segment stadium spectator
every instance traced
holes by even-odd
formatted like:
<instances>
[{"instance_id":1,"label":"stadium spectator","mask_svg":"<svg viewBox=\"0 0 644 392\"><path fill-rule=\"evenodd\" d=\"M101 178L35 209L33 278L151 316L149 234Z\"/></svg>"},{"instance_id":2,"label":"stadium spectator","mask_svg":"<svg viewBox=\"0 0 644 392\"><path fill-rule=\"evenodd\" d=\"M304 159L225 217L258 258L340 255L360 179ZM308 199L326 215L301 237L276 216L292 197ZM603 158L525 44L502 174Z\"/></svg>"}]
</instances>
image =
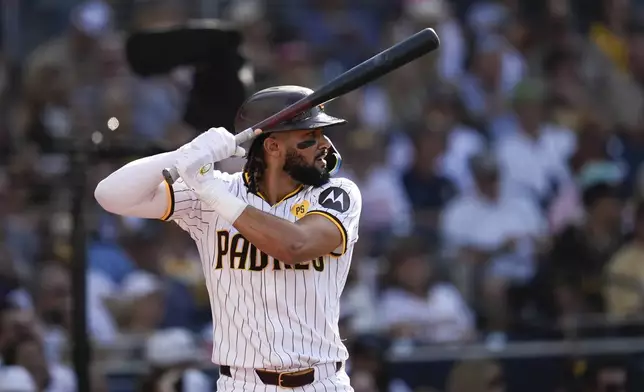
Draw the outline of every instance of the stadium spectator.
<instances>
[{"instance_id":1,"label":"stadium spectator","mask_svg":"<svg viewBox=\"0 0 644 392\"><path fill-rule=\"evenodd\" d=\"M363 335L353 339L350 345L353 356L346 364L347 372L352 379L352 386L364 390L368 388L379 390L387 390L389 383L389 378L387 373L384 355L386 344L383 340L373 335Z\"/></svg>"},{"instance_id":2,"label":"stadium spectator","mask_svg":"<svg viewBox=\"0 0 644 392\"><path fill-rule=\"evenodd\" d=\"M570 226L553 239L552 251L542 265L540 274L548 283L549 287L548 291L552 297L553 302L551 311L558 320L576 315L595 314L603 311L604 305L601 293L604 267L622 244L621 220L622 201L616 188L606 183L598 183L584 190L583 201L586 212L583 224Z\"/></svg>"},{"instance_id":3,"label":"stadium spectator","mask_svg":"<svg viewBox=\"0 0 644 392\"><path fill-rule=\"evenodd\" d=\"M441 209L454 197L457 191L453 182L443 174L441 165L447 137L446 133L440 130L430 130L425 132L424 129L418 131L412 140L415 151L412 167L402 174L402 180L408 197L414 210L414 220L415 230L421 231L430 236L436 237L438 222Z\"/></svg>"},{"instance_id":4,"label":"stadium spectator","mask_svg":"<svg viewBox=\"0 0 644 392\"><path fill-rule=\"evenodd\" d=\"M473 187L472 177L469 168L469 160L473 155L483 152L487 144L484 135L468 124L469 120L464 114L462 104L454 87L450 84L441 84L432 87L428 98L424 120L427 128L447 133L444 148L440 157L440 172L451 180L461 193L471 192Z\"/></svg>"},{"instance_id":5,"label":"stadium spectator","mask_svg":"<svg viewBox=\"0 0 644 392\"><path fill-rule=\"evenodd\" d=\"M349 149L342 174L351 179L362 189L363 197L363 207L373 212L362 216L361 229L365 232L378 237L383 245L391 236L403 236L409 233L413 228L412 210L408 197L398 173L387 166L385 160L385 144L382 136L377 133L364 130L353 133L350 137L348 148Z\"/></svg>"},{"instance_id":6,"label":"stadium spectator","mask_svg":"<svg viewBox=\"0 0 644 392\"><path fill-rule=\"evenodd\" d=\"M0 369L0 392L38 392L38 389L31 375L23 367L15 366L7 366Z\"/></svg>"},{"instance_id":7,"label":"stadium spectator","mask_svg":"<svg viewBox=\"0 0 644 392\"><path fill-rule=\"evenodd\" d=\"M522 59L516 58L507 41L503 37L496 35L484 35L477 38L475 46L471 68L461 79L459 83L460 96L468 115L480 125L485 126L492 124L506 113L505 100L510 97L515 87L523 77L525 72Z\"/></svg>"},{"instance_id":8,"label":"stadium spectator","mask_svg":"<svg viewBox=\"0 0 644 392\"><path fill-rule=\"evenodd\" d=\"M378 301L379 289L378 280L383 268L381 260L372 256L369 238L357 243L354 248L352 267L348 274L341 304L341 327L343 331L342 335L348 338L371 333L377 333L379 329L378 320Z\"/></svg>"},{"instance_id":9,"label":"stadium spectator","mask_svg":"<svg viewBox=\"0 0 644 392\"><path fill-rule=\"evenodd\" d=\"M453 285L441 281L435 256L424 246L425 241L418 238L402 239L392 247L387 257L390 269L387 274L389 281L384 289L379 307L382 311L381 320L383 330L387 332L391 338L399 340L412 340L421 343L434 343L463 342L473 339L475 326L473 314L458 291Z\"/></svg>"},{"instance_id":10,"label":"stadium spectator","mask_svg":"<svg viewBox=\"0 0 644 392\"><path fill-rule=\"evenodd\" d=\"M166 329L155 332L146 340L145 351L145 358L152 368L147 376L140 381L139 392L155 391L160 392L170 391L193 392L212 392L213 385L206 375L199 370L199 362L202 358L193 337L188 330L176 329Z\"/></svg>"},{"instance_id":11,"label":"stadium spectator","mask_svg":"<svg viewBox=\"0 0 644 392\"><path fill-rule=\"evenodd\" d=\"M507 126L496 130L495 135L498 139L495 144L496 153L498 157L502 176L507 185L513 192L522 193L539 201L544 208L548 207L553 197L557 196L561 189L571 181L571 174L567 163L576 146L575 135L569 130L554 126L546 122L544 110L546 91L541 81L533 80L525 80L518 84L513 91L512 101L516 118L511 120Z\"/></svg>"},{"instance_id":12,"label":"stadium spectator","mask_svg":"<svg viewBox=\"0 0 644 392\"><path fill-rule=\"evenodd\" d=\"M41 267L37 280L37 286L34 299L37 318L35 322L39 323L42 330L44 350L48 360L56 363L60 361L64 353L64 349L70 336L71 327L72 295L71 277L69 271L65 266L55 263L49 263Z\"/></svg>"},{"instance_id":13,"label":"stadium spectator","mask_svg":"<svg viewBox=\"0 0 644 392\"><path fill-rule=\"evenodd\" d=\"M476 305L482 307L488 332L506 332L511 324L507 295L509 287L524 287L529 284L535 273L537 258L542 251L547 233L547 227L542 212L531 198L514 195L503 187L496 158L490 155L481 154L471 158L471 168L476 186L476 192L456 198L444 211L441 224L441 231L444 242L456 256L457 262L465 263L476 271L474 276L480 277L481 281L476 283L480 285L483 302L479 301Z\"/></svg>"},{"instance_id":14,"label":"stadium spectator","mask_svg":"<svg viewBox=\"0 0 644 392\"><path fill-rule=\"evenodd\" d=\"M68 367L61 364L51 363L46 358L43 345L37 336L25 336L14 341L4 349L2 356L4 365L9 366L20 366L27 370L35 382L39 391L48 392L76 392L76 381L73 373Z\"/></svg>"},{"instance_id":15,"label":"stadium spectator","mask_svg":"<svg viewBox=\"0 0 644 392\"><path fill-rule=\"evenodd\" d=\"M151 273L140 271L130 273L123 283L121 288L117 306L117 317L120 321L121 328L124 333L139 334L150 334L160 327L165 310L163 285L159 278Z\"/></svg>"},{"instance_id":16,"label":"stadium spectator","mask_svg":"<svg viewBox=\"0 0 644 392\"><path fill-rule=\"evenodd\" d=\"M620 248L606 265L604 289L604 297L606 301L606 311L608 315L621 318L639 318L644 307L644 277L640 262L644 259L644 203L640 202L636 209L634 219L634 231L632 241Z\"/></svg>"}]
</instances>

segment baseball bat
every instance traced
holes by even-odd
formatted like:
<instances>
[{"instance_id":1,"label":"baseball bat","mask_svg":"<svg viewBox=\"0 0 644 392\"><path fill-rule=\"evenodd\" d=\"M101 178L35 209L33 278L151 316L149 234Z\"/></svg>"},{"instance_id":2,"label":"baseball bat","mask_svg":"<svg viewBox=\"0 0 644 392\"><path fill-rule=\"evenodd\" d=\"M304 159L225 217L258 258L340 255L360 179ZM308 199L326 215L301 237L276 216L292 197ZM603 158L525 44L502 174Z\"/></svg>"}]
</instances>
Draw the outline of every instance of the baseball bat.
<instances>
[{"instance_id":1,"label":"baseball bat","mask_svg":"<svg viewBox=\"0 0 644 392\"><path fill-rule=\"evenodd\" d=\"M353 91L362 86L440 47L440 40L433 28L426 28L365 61L340 75L314 92L255 125L241 132L235 136L236 144L240 145L253 139L257 134L254 130L261 129L267 129L290 119L301 113L314 107L328 102L338 97ZM179 178L179 174L175 168L163 169L163 175L166 181L171 185Z\"/></svg>"}]
</instances>

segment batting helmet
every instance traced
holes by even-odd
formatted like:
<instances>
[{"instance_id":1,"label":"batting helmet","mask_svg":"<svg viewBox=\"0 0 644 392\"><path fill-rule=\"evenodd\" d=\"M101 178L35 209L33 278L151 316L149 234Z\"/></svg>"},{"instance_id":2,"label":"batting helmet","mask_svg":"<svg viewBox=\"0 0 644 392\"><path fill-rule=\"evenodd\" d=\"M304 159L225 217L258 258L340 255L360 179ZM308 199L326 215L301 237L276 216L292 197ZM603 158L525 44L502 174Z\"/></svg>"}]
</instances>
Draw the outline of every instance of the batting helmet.
<instances>
[{"instance_id":1,"label":"batting helmet","mask_svg":"<svg viewBox=\"0 0 644 392\"><path fill-rule=\"evenodd\" d=\"M264 89L257 92L247 99L242 105L237 114L235 122L235 131L238 133L254 125L311 94L313 90L304 87L296 86L277 86ZM345 124L347 120L336 118L325 113L322 105L320 105L297 115L293 119L286 121L268 129L263 129L264 132L274 132L294 130L315 129L325 128L338 125Z\"/></svg>"},{"instance_id":2,"label":"batting helmet","mask_svg":"<svg viewBox=\"0 0 644 392\"><path fill-rule=\"evenodd\" d=\"M235 132L239 133L313 93L311 89L299 86L288 85L267 88L256 92L245 101L238 111L235 121ZM296 116L290 120L281 123L267 129L262 129L263 134L285 131L315 129L321 129L339 125L346 124L346 120L334 117L325 113L323 106L319 105ZM325 136L331 147L327 159L327 168L330 174L334 174L339 170L341 163L341 157L329 138Z\"/></svg>"}]
</instances>

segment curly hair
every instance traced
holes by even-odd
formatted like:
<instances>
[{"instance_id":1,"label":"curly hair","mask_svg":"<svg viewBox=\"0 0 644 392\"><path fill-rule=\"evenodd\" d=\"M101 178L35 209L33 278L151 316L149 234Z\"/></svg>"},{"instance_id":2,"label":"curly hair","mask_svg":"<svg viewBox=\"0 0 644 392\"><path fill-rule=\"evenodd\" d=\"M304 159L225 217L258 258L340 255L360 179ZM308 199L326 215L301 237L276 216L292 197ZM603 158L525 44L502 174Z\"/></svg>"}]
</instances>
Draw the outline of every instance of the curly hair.
<instances>
[{"instance_id":1,"label":"curly hair","mask_svg":"<svg viewBox=\"0 0 644 392\"><path fill-rule=\"evenodd\" d=\"M248 180L246 184L247 189L252 193L259 193L258 185L262 178L264 172L266 168L266 164L264 158L263 143L267 136L268 135L261 135L254 140L249 149L248 154L247 161L244 166L243 170L248 176Z\"/></svg>"}]
</instances>

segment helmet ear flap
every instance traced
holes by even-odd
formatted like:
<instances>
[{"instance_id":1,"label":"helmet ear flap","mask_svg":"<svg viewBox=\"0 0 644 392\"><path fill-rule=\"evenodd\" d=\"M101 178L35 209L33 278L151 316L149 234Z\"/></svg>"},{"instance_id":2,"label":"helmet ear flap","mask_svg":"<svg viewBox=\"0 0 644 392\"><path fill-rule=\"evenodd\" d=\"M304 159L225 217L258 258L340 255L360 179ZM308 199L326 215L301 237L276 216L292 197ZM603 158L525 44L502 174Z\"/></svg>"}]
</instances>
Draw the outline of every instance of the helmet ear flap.
<instances>
[{"instance_id":1,"label":"helmet ear flap","mask_svg":"<svg viewBox=\"0 0 644 392\"><path fill-rule=\"evenodd\" d=\"M324 137L330 146L329 151L326 157L327 169L328 173L332 176L336 175L340 169L342 164L342 160L341 156L339 152L335 147L328 136L324 135Z\"/></svg>"},{"instance_id":2,"label":"helmet ear flap","mask_svg":"<svg viewBox=\"0 0 644 392\"><path fill-rule=\"evenodd\" d=\"M339 153L335 152L327 156L327 170L330 176L335 176L339 171L341 167L342 163L342 159Z\"/></svg>"}]
</instances>

